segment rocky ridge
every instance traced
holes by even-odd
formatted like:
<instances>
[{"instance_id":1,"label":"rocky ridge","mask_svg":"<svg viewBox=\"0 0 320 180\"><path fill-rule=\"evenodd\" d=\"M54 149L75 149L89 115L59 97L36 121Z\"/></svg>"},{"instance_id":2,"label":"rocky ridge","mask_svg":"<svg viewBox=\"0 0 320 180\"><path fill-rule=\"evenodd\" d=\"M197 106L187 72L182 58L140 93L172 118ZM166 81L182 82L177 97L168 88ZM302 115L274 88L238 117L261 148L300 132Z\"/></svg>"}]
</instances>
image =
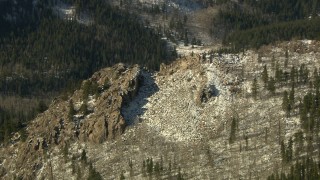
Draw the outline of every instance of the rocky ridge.
<instances>
[{"instance_id":1,"label":"rocky ridge","mask_svg":"<svg viewBox=\"0 0 320 180\"><path fill-rule=\"evenodd\" d=\"M126 124L124 119L120 111L122 107L134 97L138 89L140 73L140 66L127 67L121 63L110 68L103 69L97 72L89 79L83 82L80 90L75 91L73 95L66 100L58 98L50 105L48 110L38 116L27 128L28 137L25 142L14 142L6 149L0 149L4 151L1 158L2 162L2 171L8 174L1 174L8 179L12 177L32 178L36 177L36 173L44 166L44 159L50 149L60 148L64 148L68 142L73 142L102 143L108 139L111 140L117 138L124 132ZM74 109L74 113L70 114L70 108ZM85 91L90 91L85 98ZM90 84L91 87L84 87L86 84ZM93 95L90 89L95 89ZM20 168L19 174L15 171ZM89 88L89 90L84 89Z\"/></svg>"}]
</instances>

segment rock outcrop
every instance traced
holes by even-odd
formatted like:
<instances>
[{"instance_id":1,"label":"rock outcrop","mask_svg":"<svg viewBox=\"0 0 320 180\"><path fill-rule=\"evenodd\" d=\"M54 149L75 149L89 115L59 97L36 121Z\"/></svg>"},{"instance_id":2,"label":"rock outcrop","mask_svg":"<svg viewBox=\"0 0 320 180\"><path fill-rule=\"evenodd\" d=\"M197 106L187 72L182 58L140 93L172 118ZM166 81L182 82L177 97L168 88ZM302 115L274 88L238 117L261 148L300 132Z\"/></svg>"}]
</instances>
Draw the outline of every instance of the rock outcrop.
<instances>
[{"instance_id":1,"label":"rock outcrop","mask_svg":"<svg viewBox=\"0 0 320 180\"><path fill-rule=\"evenodd\" d=\"M118 64L112 67L103 69L97 72L89 79L83 82L80 89L75 91L73 95L67 99L57 98L50 106L47 111L39 115L31 122L27 128L28 137L25 142L17 141L9 147L2 149L4 156L1 157L2 162L2 171L7 173L17 168L21 169L20 173L15 175L24 179L34 178L36 173L42 166L44 158L49 150L55 147L63 148L68 142L73 141L99 143L116 138L124 132L126 125L125 121L121 113L121 108L132 99L135 95L139 86L140 67L138 65L131 67L127 67L123 64ZM15 157L14 161L11 157Z\"/></svg>"},{"instance_id":2,"label":"rock outcrop","mask_svg":"<svg viewBox=\"0 0 320 180\"><path fill-rule=\"evenodd\" d=\"M137 65L131 68L126 68L123 64L119 64L111 68L106 68L96 73L89 79L83 82L80 90L77 90L69 100L57 100L57 102L53 103L47 111L37 117L28 129L29 133L32 137L49 139L49 144L53 143L58 144L69 139L78 139L82 141L88 141L98 143L100 143L108 139L113 139L122 134L125 127L125 122L120 111L122 106L134 96L138 88L138 84L140 69ZM69 113L69 108L74 108L75 113L71 115ZM89 83L89 87L84 86ZM85 93L88 97L83 97ZM90 91L87 93L83 91Z\"/></svg>"},{"instance_id":3,"label":"rock outcrop","mask_svg":"<svg viewBox=\"0 0 320 180\"><path fill-rule=\"evenodd\" d=\"M131 69L127 69L121 64L116 67L114 74L110 74L111 72L107 69L99 72L93 75L94 76L90 79L98 82L99 87L103 86L105 82L110 82L111 86L96 98L92 98L88 105L92 110L93 108L93 113L87 115L83 122L80 128L80 133L79 138L84 141L89 141L93 142L100 143L108 139L113 139L120 135L124 132L125 125L125 121L121 113L121 108L132 99L135 95L138 89L139 81L140 70L138 66L136 66Z\"/></svg>"}]
</instances>

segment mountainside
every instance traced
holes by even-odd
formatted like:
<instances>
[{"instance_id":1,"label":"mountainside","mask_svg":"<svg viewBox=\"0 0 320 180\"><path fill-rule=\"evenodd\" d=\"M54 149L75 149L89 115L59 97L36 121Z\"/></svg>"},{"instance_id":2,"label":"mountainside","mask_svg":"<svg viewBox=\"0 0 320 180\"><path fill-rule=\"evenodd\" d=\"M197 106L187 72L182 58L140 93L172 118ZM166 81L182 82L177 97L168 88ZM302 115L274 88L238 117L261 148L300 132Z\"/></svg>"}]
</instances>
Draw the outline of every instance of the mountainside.
<instances>
[{"instance_id":1,"label":"mountainside","mask_svg":"<svg viewBox=\"0 0 320 180\"><path fill-rule=\"evenodd\" d=\"M97 72L90 79L83 82L80 90L75 91L73 95L67 100L58 99L50 105L49 109L37 117L27 128L29 135L25 142L21 142L18 137L12 140L10 147L2 148L1 167L2 177L9 180L14 177L31 178L39 178L50 177L54 179L61 179L66 176L71 179L87 178L98 174L105 179L116 179L122 177L136 179L180 179L246 179L255 178L264 179L276 172L290 173L290 166L307 158L312 158L318 164L319 152L319 122L317 117L313 121L313 125L305 126L303 115L306 97L318 92L318 75L320 46L318 41L294 41L277 44L277 46L265 46L258 50L235 54L195 54L180 59L168 65L162 65L160 71L152 74L136 66L126 67L121 64ZM292 82L294 85L293 103L289 113L284 108L283 92L292 93ZM293 68L299 70L296 78L289 80ZM264 85L264 68L268 73L268 84ZM319 171L315 170L316 174L308 174L309 178L319 177ZM314 116L308 110L308 116ZM277 77L281 70L281 78ZM302 74L309 72L307 77ZM318 108L315 100L315 107L310 108Z\"/></svg>"},{"instance_id":2,"label":"mountainside","mask_svg":"<svg viewBox=\"0 0 320 180\"><path fill-rule=\"evenodd\" d=\"M171 180L194 179L266 179L271 180L320 179L320 25L320 3L316 0L165 0L76 0L12 1L0 0L0 179L138 179L167 179Z\"/></svg>"}]
</instances>

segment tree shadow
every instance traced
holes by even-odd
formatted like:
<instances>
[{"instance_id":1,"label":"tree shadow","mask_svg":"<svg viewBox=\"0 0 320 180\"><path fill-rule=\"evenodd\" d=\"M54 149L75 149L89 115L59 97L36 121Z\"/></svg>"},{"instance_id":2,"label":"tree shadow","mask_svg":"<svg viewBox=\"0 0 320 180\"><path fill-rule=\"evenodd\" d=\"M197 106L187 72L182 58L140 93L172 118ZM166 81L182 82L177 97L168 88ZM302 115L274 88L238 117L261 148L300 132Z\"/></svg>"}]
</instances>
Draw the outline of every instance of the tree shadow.
<instances>
[{"instance_id":1,"label":"tree shadow","mask_svg":"<svg viewBox=\"0 0 320 180\"><path fill-rule=\"evenodd\" d=\"M148 102L148 98L158 91L159 91L159 88L155 82L154 78L152 77L151 73L143 71L140 76L139 79L139 87L135 97L129 102L124 105L121 110L121 113L124 118L127 125L133 125L139 122L140 122L140 117L144 114L147 109L145 106Z\"/></svg>"}]
</instances>

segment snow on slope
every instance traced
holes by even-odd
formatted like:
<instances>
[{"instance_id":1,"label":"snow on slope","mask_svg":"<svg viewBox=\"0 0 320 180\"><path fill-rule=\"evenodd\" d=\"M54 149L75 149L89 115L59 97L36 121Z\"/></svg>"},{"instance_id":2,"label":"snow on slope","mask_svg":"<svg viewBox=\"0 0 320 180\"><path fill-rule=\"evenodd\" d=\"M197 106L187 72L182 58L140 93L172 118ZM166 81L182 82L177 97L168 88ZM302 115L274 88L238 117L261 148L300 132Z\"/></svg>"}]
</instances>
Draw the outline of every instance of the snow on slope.
<instances>
[{"instance_id":1,"label":"snow on slope","mask_svg":"<svg viewBox=\"0 0 320 180\"><path fill-rule=\"evenodd\" d=\"M145 82L140 89L136 98L126 107L122 111L125 119L127 119L128 124L133 124L133 122L138 122L137 119L144 121L150 128L169 139L173 141L190 141L202 139L202 130L207 127L218 127L220 122L216 119L223 114L225 103L228 103L229 97L228 91L221 83L220 78L217 74L218 71L213 64L206 63L201 65L195 65L196 68L184 69L179 70L168 77L158 74L154 75L155 83L150 76L144 75ZM208 102L200 105L196 102L200 92L202 90L201 81L208 87L215 87L218 92L217 97L210 98ZM214 109L216 109L214 113L207 113ZM195 57L191 61L198 61Z\"/></svg>"},{"instance_id":2,"label":"snow on slope","mask_svg":"<svg viewBox=\"0 0 320 180\"><path fill-rule=\"evenodd\" d=\"M81 24L89 25L93 23L93 21L89 14L90 13L85 12L81 12L78 17L76 14L76 11L75 6L64 4L66 3L58 2L53 8L53 12L59 17L62 19L64 19L70 21L76 21Z\"/></svg>"},{"instance_id":3,"label":"snow on slope","mask_svg":"<svg viewBox=\"0 0 320 180\"><path fill-rule=\"evenodd\" d=\"M169 8L173 8L178 9L181 11L186 13L191 12L197 10L201 8L201 6L195 2L191 0L134 0L137 2L142 3L142 4L151 6L154 5L159 5L161 8L161 5L166 4Z\"/></svg>"}]
</instances>

